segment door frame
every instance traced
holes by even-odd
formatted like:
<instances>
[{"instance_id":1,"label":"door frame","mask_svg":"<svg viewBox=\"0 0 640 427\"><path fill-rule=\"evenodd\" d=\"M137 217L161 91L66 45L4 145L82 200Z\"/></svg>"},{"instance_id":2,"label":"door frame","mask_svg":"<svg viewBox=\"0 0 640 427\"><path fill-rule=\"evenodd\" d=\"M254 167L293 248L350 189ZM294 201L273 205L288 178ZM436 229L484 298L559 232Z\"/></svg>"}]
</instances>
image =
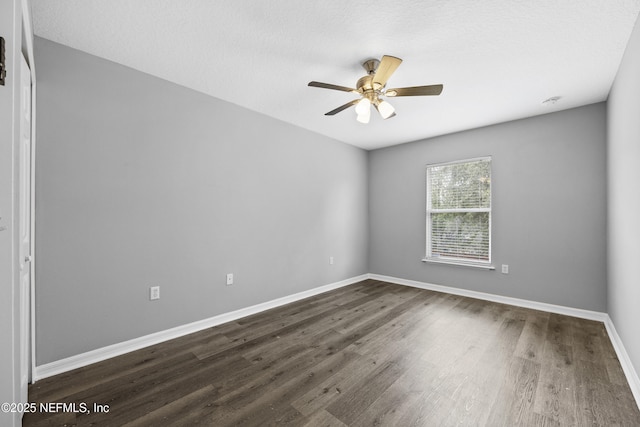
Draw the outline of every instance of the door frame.
<instances>
[{"instance_id":1,"label":"door frame","mask_svg":"<svg viewBox=\"0 0 640 427\"><path fill-rule=\"evenodd\" d=\"M31 72L23 51L20 55L20 94L19 137L17 155L17 215L18 249L18 289L17 293L19 342L19 354L20 402L28 403L28 386L31 381L31 331L31 302L32 280L31 254L33 249L31 244L32 224L31 196L32 192L31 180L32 156L31 133L31 101ZM28 131L28 139L24 136Z\"/></svg>"},{"instance_id":2,"label":"door frame","mask_svg":"<svg viewBox=\"0 0 640 427\"><path fill-rule=\"evenodd\" d=\"M17 153L19 138L20 86L18 77L20 73L20 58L24 50L32 68L33 81L33 39L30 0L11 0L0 2L0 35L5 41L6 78L4 86L0 86L0 152L1 173L0 188L0 254L0 301L2 322L0 326L0 337L4 344L0 349L0 394L2 401L19 403L20 385L19 315L20 311L16 290L19 283L18 271L19 239L16 231L18 210L16 194L17 188ZM21 413L0 412L0 424L4 425L17 426L21 424ZM36 103L32 103L32 111Z\"/></svg>"},{"instance_id":3,"label":"door frame","mask_svg":"<svg viewBox=\"0 0 640 427\"><path fill-rule=\"evenodd\" d=\"M33 384L36 380L36 323L35 325L36 315L35 294L36 288L35 283L36 279L35 274L36 255L35 236L35 228L36 224L35 217L35 180L36 176L35 171L36 143L36 89L37 85L36 74L36 69L34 55L34 35L33 30L30 0L21 0L22 8L22 16L23 34L22 47L25 54L25 58L29 66L31 78L31 148L30 205L30 223L31 232L30 241L31 245L30 250L31 255L30 276L30 354L30 364L29 381Z\"/></svg>"}]
</instances>

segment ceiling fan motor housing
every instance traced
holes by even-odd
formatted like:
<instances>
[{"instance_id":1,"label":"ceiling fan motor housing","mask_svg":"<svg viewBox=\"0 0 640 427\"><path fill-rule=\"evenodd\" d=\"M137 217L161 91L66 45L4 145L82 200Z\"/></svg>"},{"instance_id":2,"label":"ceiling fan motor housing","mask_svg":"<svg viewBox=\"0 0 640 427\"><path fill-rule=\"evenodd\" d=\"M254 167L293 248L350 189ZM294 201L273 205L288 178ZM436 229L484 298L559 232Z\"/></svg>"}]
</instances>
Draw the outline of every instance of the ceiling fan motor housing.
<instances>
[{"instance_id":1,"label":"ceiling fan motor housing","mask_svg":"<svg viewBox=\"0 0 640 427\"><path fill-rule=\"evenodd\" d=\"M356 86L358 91L359 92L363 94L374 91L373 78L370 74L359 79Z\"/></svg>"}]
</instances>

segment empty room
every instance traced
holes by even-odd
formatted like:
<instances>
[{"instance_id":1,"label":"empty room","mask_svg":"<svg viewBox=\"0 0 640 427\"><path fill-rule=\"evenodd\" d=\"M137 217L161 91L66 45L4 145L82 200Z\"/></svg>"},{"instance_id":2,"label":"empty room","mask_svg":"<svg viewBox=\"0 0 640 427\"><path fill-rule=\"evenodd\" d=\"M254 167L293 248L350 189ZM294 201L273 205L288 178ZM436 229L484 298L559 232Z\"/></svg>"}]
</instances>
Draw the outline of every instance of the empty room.
<instances>
[{"instance_id":1,"label":"empty room","mask_svg":"<svg viewBox=\"0 0 640 427\"><path fill-rule=\"evenodd\" d=\"M133 2L122 0L3 0L0 7L0 330L0 426L615 426L640 426L640 221L640 0L561 2L455 1L339 2L251 1Z\"/></svg>"}]
</instances>

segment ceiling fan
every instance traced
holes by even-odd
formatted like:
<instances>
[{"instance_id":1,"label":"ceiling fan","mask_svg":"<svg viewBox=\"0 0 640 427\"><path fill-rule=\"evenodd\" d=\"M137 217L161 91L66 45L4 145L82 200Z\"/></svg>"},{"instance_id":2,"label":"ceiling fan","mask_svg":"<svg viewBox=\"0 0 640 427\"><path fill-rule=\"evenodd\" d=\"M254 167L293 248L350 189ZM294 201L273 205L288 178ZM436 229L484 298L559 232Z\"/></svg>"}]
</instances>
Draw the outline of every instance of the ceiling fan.
<instances>
[{"instance_id":1,"label":"ceiling fan","mask_svg":"<svg viewBox=\"0 0 640 427\"><path fill-rule=\"evenodd\" d=\"M350 92L362 96L324 114L328 116L334 115L354 105L358 121L362 123L369 123L372 104L384 119L395 116L395 108L389 103L380 97L419 96L441 95L443 84L386 89L386 83L389 78L401 64L402 60L396 57L385 55L381 60L373 59L367 60L362 64L368 74L357 81L355 89L347 87L314 81L309 82L307 86Z\"/></svg>"}]
</instances>

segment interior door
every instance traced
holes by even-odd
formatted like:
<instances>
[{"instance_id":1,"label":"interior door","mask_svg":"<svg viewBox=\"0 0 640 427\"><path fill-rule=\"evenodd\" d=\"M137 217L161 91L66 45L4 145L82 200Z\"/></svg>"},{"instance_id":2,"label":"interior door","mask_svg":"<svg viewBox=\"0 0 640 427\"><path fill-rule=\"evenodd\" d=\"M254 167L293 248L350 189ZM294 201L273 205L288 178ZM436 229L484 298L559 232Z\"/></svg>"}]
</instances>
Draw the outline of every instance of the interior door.
<instances>
[{"instance_id":1,"label":"interior door","mask_svg":"<svg viewBox=\"0 0 640 427\"><path fill-rule=\"evenodd\" d=\"M31 274L31 139L31 76L29 67L25 59L21 56L21 107L19 165L19 231L20 245L19 249L20 287L19 293L20 329L20 373L21 401L25 403L28 401L28 385L30 373L30 300Z\"/></svg>"}]
</instances>

